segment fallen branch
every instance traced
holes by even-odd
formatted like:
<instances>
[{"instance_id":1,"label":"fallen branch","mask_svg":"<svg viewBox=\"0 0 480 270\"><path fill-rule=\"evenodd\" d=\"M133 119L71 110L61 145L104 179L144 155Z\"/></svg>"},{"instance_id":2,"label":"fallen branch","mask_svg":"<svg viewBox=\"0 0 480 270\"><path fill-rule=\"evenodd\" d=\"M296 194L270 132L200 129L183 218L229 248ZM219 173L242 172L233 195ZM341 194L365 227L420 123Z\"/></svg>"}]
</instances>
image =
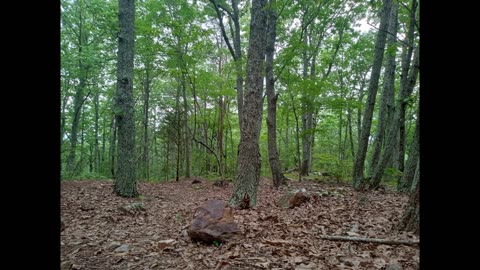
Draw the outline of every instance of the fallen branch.
<instances>
[{"instance_id":1,"label":"fallen branch","mask_svg":"<svg viewBox=\"0 0 480 270\"><path fill-rule=\"evenodd\" d=\"M290 173L294 171L298 171L298 167L294 167L296 168L289 169L283 172L284 173Z\"/></svg>"},{"instance_id":2,"label":"fallen branch","mask_svg":"<svg viewBox=\"0 0 480 270\"><path fill-rule=\"evenodd\" d=\"M319 237L322 239L330 240L335 241L350 241L359 242L372 243L376 243L390 245L410 245L410 246L419 244L419 240L392 240L388 239L368 238L351 237L345 236L336 236L320 235Z\"/></svg>"}]
</instances>

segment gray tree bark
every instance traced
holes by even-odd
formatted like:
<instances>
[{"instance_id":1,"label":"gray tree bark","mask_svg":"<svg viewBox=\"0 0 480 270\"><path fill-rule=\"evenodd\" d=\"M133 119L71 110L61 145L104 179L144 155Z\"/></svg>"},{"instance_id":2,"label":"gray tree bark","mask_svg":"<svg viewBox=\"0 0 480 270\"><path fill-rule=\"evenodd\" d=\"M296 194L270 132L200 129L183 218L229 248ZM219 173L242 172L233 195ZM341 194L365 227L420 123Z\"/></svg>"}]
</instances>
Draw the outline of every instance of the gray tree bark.
<instances>
[{"instance_id":1,"label":"gray tree bark","mask_svg":"<svg viewBox=\"0 0 480 270\"><path fill-rule=\"evenodd\" d=\"M374 147L370 162L370 174L372 174L374 169L376 166L381 153L384 140L385 131L387 126L392 123L394 111L395 80L395 74L396 64L395 60L396 56L396 38L398 19L397 21L398 11L398 3L392 4L389 26L388 24L387 51L386 62L384 75L383 88L380 103L380 108L378 117L378 121L374 144Z\"/></svg>"},{"instance_id":2,"label":"gray tree bark","mask_svg":"<svg viewBox=\"0 0 480 270\"><path fill-rule=\"evenodd\" d=\"M116 179L116 174L115 170L116 164L115 160L116 152L117 132L116 118L114 114L111 121L110 144L109 150L110 164L110 171L112 179Z\"/></svg>"},{"instance_id":3,"label":"gray tree bark","mask_svg":"<svg viewBox=\"0 0 480 270\"><path fill-rule=\"evenodd\" d=\"M414 32L416 21L417 0L412 0L412 4L411 8L410 19L407 34L408 45L406 44L403 45L402 66L401 75L400 88L403 88L408 82L408 73L414 45ZM400 107L400 121L397 150L395 161L394 163L399 171L402 172L404 171L405 147L405 116L406 106L402 104Z\"/></svg>"},{"instance_id":4,"label":"gray tree bark","mask_svg":"<svg viewBox=\"0 0 480 270\"><path fill-rule=\"evenodd\" d=\"M94 97L94 101L95 119L94 128L95 132L94 153L94 168L95 172L99 173L100 171L100 160L99 139L99 90L97 90Z\"/></svg>"},{"instance_id":5,"label":"gray tree bark","mask_svg":"<svg viewBox=\"0 0 480 270\"><path fill-rule=\"evenodd\" d=\"M362 129L353 169L353 186L356 190L363 189L364 185L365 185L364 172L365 161L370 133L371 126L377 91L381 68L384 55L384 50L386 41L388 24L392 4L392 0L383 0L383 5L380 26L377 36L374 53L374 60L368 89L368 93L365 110L363 116Z\"/></svg>"},{"instance_id":6,"label":"gray tree bark","mask_svg":"<svg viewBox=\"0 0 480 270\"><path fill-rule=\"evenodd\" d=\"M420 230L420 171L420 159L417 159L417 163L412 187L410 193L409 201L404 213L400 221L397 225L397 229L405 231L411 231L419 236Z\"/></svg>"},{"instance_id":7,"label":"gray tree bark","mask_svg":"<svg viewBox=\"0 0 480 270\"><path fill-rule=\"evenodd\" d=\"M247 66L246 89L244 100L244 114L242 118L241 133L239 148L237 174L234 191L229 202L230 206L241 208L250 208L256 205L256 196L260 175L261 162L260 157L259 141L261 120L260 117L262 109L263 75L265 58L266 28L266 0L252 0L249 44L247 60Z\"/></svg>"},{"instance_id":8,"label":"gray tree bark","mask_svg":"<svg viewBox=\"0 0 480 270\"><path fill-rule=\"evenodd\" d=\"M143 87L143 118L142 120L143 124L142 149L143 147L142 160L143 167L142 174L143 178L147 181L150 177L149 156L149 150L148 143L149 145L148 130L149 115L150 89L151 82L149 66L147 66L145 70L145 77L142 81Z\"/></svg>"},{"instance_id":9,"label":"gray tree bark","mask_svg":"<svg viewBox=\"0 0 480 270\"><path fill-rule=\"evenodd\" d=\"M268 149L269 161L272 174L273 186L277 188L281 185L286 183L286 179L282 172L281 166L277 149L277 137L276 130L277 132L276 123L276 104L278 96L275 92L274 85L275 83L273 71L273 64L275 47L277 16L275 9L276 7L276 0L270 0L267 12L267 29L266 52L266 91L268 102L267 106L268 110L266 122L267 122L268 140Z\"/></svg>"},{"instance_id":10,"label":"gray tree bark","mask_svg":"<svg viewBox=\"0 0 480 270\"><path fill-rule=\"evenodd\" d=\"M383 176L386 167L390 160L393 155L393 152L398 132L401 119L401 109L395 109L394 119L387 132L387 138L384 152L380 159L376 168L375 169L371 179L371 183L370 188L377 188ZM413 66L410 70L407 83L403 89L401 87L397 104L397 108L399 108L406 105L416 83L417 78L419 70L419 47L417 46L415 50L415 54L414 59Z\"/></svg>"},{"instance_id":11,"label":"gray tree bark","mask_svg":"<svg viewBox=\"0 0 480 270\"><path fill-rule=\"evenodd\" d=\"M113 106L116 117L118 128L118 145L117 174L115 180L115 190L117 195L125 197L134 197L138 196L136 184L136 179L135 168L136 164L135 159L135 134L133 86L134 38L135 0L119 0L119 24L120 28L118 38L117 85L116 94L113 101Z\"/></svg>"},{"instance_id":12,"label":"gray tree bark","mask_svg":"<svg viewBox=\"0 0 480 270\"><path fill-rule=\"evenodd\" d=\"M84 31L83 25L84 23L83 9L80 5L78 14L79 16L79 21L77 39L78 37L78 48L79 58L78 62L79 72L79 83L76 90L74 97L73 103L74 107L73 116L70 139L70 150L69 155L67 161L67 171L69 176L73 176L75 167L76 151L78 131L78 128L82 107L85 100L84 93L86 86L87 74L90 66L83 62L84 53L83 49L87 44L88 36L88 32Z\"/></svg>"},{"instance_id":13,"label":"gray tree bark","mask_svg":"<svg viewBox=\"0 0 480 270\"><path fill-rule=\"evenodd\" d=\"M415 129L413 141L410 149L409 156L406 167L399 182L397 186L397 190L401 192L407 192L410 190L416 170L417 162L419 160L420 150L420 114L418 109Z\"/></svg>"}]
</instances>

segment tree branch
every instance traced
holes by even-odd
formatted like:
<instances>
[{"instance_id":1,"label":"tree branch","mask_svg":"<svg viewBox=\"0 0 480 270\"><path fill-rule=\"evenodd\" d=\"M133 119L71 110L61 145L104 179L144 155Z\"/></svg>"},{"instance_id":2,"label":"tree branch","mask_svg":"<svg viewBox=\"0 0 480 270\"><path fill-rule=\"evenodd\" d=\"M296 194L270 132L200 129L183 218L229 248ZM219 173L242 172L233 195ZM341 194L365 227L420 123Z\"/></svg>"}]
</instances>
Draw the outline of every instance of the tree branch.
<instances>
[{"instance_id":1,"label":"tree branch","mask_svg":"<svg viewBox=\"0 0 480 270\"><path fill-rule=\"evenodd\" d=\"M393 240L389 239L367 238L354 237L342 236L338 236L320 235L319 237L322 239L336 241L349 241L358 242L371 243L375 243L389 245L411 245L409 246L419 245L420 241L418 240Z\"/></svg>"},{"instance_id":2,"label":"tree branch","mask_svg":"<svg viewBox=\"0 0 480 270\"><path fill-rule=\"evenodd\" d=\"M223 37L232 56L235 61L237 60L237 58L231 45L227 35L225 29L223 22L222 15L219 9L219 8L218 4L216 0L209 0L213 5L216 12L217 16L220 26L222 34Z\"/></svg>"}]
</instances>

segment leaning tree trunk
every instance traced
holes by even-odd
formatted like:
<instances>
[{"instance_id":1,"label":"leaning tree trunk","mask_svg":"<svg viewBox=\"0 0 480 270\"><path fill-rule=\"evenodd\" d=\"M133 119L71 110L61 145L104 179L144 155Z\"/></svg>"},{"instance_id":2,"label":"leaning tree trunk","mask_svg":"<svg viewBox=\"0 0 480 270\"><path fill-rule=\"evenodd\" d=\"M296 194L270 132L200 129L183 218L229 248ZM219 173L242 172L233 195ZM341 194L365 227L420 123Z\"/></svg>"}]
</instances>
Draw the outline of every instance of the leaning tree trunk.
<instances>
[{"instance_id":1,"label":"leaning tree trunk","mask_svg":"<svg viewBox=\"0 0 480 270\"><path fill-rule=\"evenodd\" d=\"M268 102L267 128L268 134L268 149L269 161L272 174L273 182L274 187L278 188L281 184L286 184L286 179L282 172L277 149L276 118L276 104L278 96L275 92L274 87L273 64L276 34L276 30L277 16L275 10L276 0L270 0L268 11L268 15L266 49L266 91Z\"/></svg>"},{"instance_id":2,"label":"leaning tree trunk","mask_svg":"<svg viewBox=\"0 0 480 270\"><path fill-rule=\"evenodd\" d=\"M409 199L409 201L404 214L400 221L397 225L397 229L405 231L411 231L418 235L420 232L419 228L420 224L420 159L417 159L417 163L412 187L411 188L411 193Z\"/></svg>"},{"instance_id":3,"label":"leaning tree trunk","mask_svg":"<svg viewBox=\"0 0 480 270\"><path fill-rule=\"evenodd\" d=\"M402 61L401 78L400 87L403 88L408 82L408 71L410 67L410 62L413 50L415 27L416 21L416 17L417 1L413 0L410 13L410 18L407 35L407 39L409 44L410 45L404 44L403 49ZM404 172L405 146L405 117L406 105L401 104L400 109L399 107L400 112L399 135L395 160L396 167L400 172Z\"/></svg>"},{"instance_id":4,"label":"leaning tree trunk","mask_svg":"<svg viewBox=\"0 0 480 270\"><path fill-rule=\"evenodd\" d=\"M113 104L118 127L118 147L117 174L115 180L115 190L117 195L125 197L136 197L138 194L136 185L135 162L135 128L133 90L133 72L134 50L134 26L135 0L119 0L119 16L118 14L120 29L118 39L117 83L116 93Z\"/></svg>"},{"instance_id":5,"label":"leaning tree trunk","mask_svg":"<svg viewBox=\"0 0 480 270\"><path fill-rule=\"evenodd\" d=\"M266 0L252 0L250 31L249 46L247 60L247 72L244 102L244 114L242 118L241 135L238 151L238 159L237 174L234 191L229 202L233 207L244 208L254 207L256 204L256 195L259 182L261 165L260 156L259 142L261 121L260 117L262 109L263 76L265 52L266 24Z\"/></svg>"},{"instance_id":6,"label":"leaning tree trunk","mask_svg":"<svg viewBox=\"0 0 480 270\"><path fill-rule=\"evenodd\" d=\"M413 142L412 143L406 168L397 186L397 191L405 192L409 191L413 181L414 175L416 171L417 161L419 159L420 145L420 114L417 110L417 116L415 129Z\"/></svg>"},{"instance_id":7,"label":"leaning tree trunk","mask_svg":"<svg viewBox=\"0 0 480 270\"><path fill-rule=\"evenodd\" d=\"M388 28L389 34L387 38L387 54L382 95L380 105L379 118L375 138L374 148L370 162L370 173L371 175L378 162L384 141L384 136L387 125L389 125L393 119L394 107L395 83L395 73L396 65L395 61L396 55L396 40L397 26L398 4L393 4L391 11L390 20Z\"/></svg>"},{"instance_id":8,"label":"leaning tree trunk","mask_svg":"<svg viewBox=\"0 0 480 270\"><path fill-rule=\"evenodd\" d=\"M400 109L395 109L394 119L387 132L387 137L384 152L379 161L372 175L370 188L377 188L383 176L385 170L393 154L394 149L400 123L401 114ZM416 83L417 78L419 70L419 46L415 50L415 57L414 61L413 66L410 70L408 81L404 88L401 87L397 104L397 108L400 108L401 106L405 106L411 94Z\"/></svg>"},{"instance_id":9,"label":"leaning tree trunk","mask_svg":"<svg viewBox=\"0 0 480 270\"><path fill-rule=\"evenodd\" d=\"M365 161L370 133L371 126L377 91L381 68L384 55L384 50L386 41L388 25L392 3L392 0L383 0L383 6L379 31L378 31L376 40L373 66L369 84L368 93L365 110L363 116L362 129L353 169L353 185L356 190L363 189L364 185L365 185L364 172Z\"/></svg>"}]
</instances>

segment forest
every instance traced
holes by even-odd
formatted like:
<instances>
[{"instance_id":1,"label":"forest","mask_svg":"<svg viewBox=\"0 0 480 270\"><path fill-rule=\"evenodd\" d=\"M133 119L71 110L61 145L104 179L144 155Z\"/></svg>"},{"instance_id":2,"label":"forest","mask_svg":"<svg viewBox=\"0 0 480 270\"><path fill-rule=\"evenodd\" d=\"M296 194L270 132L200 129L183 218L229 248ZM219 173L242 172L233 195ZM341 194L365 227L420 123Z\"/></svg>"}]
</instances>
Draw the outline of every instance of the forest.
<instances>
[{"instance_id":1,"label":"forest","mask_svg":"<svg viewBox=\"0 0 480 270\"><path fill-rule=\"evenodd\" d=\"M419 0L413 0L75 0L60 0L60 41L61 269L420 269L420 103Z\"/></svg>"}]
</instances>

